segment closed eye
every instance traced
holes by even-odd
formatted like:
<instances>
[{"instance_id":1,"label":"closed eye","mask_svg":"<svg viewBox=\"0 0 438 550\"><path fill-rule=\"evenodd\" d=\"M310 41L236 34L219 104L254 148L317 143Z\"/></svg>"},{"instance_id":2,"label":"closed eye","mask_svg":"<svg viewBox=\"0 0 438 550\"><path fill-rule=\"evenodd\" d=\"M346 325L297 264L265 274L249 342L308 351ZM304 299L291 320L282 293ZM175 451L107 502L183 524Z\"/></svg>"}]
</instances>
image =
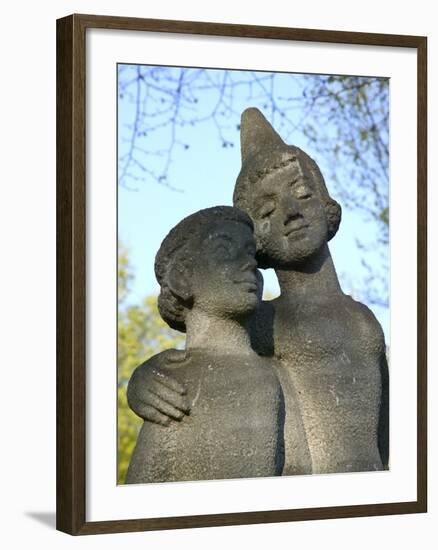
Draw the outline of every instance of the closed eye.
<instances>
[{"instance_id":1,"label":"closed eye","mask_svg":"<svg viewBox=\"0 0 438 550\"><path fill-rule=\"evenodd\" d=\"M265 203L261 209L260 207L259 213L259 217L262 218L268 217L269 215L273 213L276 207L275 203L272 201L268 201L270 202Z\"/></svg>"},{"instance_id":2,"label":"closed eye","mask_svg":"<svg viewBox=\"0 0 438 550\"><path fill-rule=\"evenodd\" d=\"M296 198L301 200L303 199L307 199L312 197L312 193L310 189L306 186L302 185L294 188L294 194Z\"/></svg>"}]
</instances>

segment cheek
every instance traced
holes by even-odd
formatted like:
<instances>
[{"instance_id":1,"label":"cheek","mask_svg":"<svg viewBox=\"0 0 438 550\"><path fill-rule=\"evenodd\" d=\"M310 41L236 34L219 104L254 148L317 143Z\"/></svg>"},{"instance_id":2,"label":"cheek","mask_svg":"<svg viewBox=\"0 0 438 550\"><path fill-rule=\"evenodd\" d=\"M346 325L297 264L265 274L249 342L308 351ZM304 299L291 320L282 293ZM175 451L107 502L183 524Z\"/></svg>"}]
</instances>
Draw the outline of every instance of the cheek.
<instances>
[{"instance_id":1,"label":"cheek","mask_svg":"<svg viewBox=\"0 0 438 550\"><path fill-rule=\"evenodd\" d=\"M324 206L318 201L313 202L309 202L303 209L303 216L313 223L318 225L327 226L327 218Z\"/></svg>"},{"instance_id":2,"label":"cheek","mask_svg":"<svg viewBox=\"0 0 438 550\"><path fill-rule=\"evenodd\" d=\"M198 263L197 268L193 270L193 274L191 280L194 292L203 295L214 292L217 292L217 288L221 286L225 268L223 264L219 266L217 261L210 257L206 256L202 259L198 259Z\"/></svg>"},{"instance_id":3,"label":"cheek","mask_svg":"<svg viewBox=\"0 0 438 550\"><path fill-rule=\"evenodd\" d=\"M271 238L271 222L268 220L262 220L258 222L255 222L254 227L254 235L256 246L256 250L259 252L269 247L269 243Z\"/></svg>"},{"instance_id":4,"label":"cheek","mask_svg":"<svg viewBox=\"0 0 438 550\"><path fill-rule=\"evenodd\" d=\"M322 232L323 230L326 234L328 230L328 222L326 213L324 208L322 206L318 217L319 221L319 225L321 229Z\"/></svg>"},{"instance_id":5,"label":"cheek","mask_svg":"<svg viewBox=\"0 0 438 550\"><path fill-rule=\"evenodd\" d=\"M265 237L270 234L271 230L271 222L269 218L264 219L256 222L255 227L255 233L260 237Z\"/></svg>"},{"instance_id":6,"label":"cheek","mask_svg":"<svg viewBox=\"0 0 438 550\"><path fill-rule=\"evenodd\" d=\"M275 240L276 229L275 221L270 218L266 218L255 223L254 232L255 239L257 248L260 249L261 246L265 246L274 239Z\"/></svg>"}]
</instances>

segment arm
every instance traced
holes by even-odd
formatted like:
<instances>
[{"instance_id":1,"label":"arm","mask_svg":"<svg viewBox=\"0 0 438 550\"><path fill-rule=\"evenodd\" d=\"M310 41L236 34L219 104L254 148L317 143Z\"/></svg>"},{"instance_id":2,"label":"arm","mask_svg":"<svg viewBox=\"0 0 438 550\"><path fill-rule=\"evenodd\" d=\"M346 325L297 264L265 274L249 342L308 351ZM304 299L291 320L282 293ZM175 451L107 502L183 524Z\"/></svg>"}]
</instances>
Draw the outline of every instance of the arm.
<instances>
[{"instance_id":1,"label":"arm","mask_svg":"<svg viewBox=\"0 0 438 550\"><path fill-rule=\"evenodd\" d=\"M388 364L386 354L386 347L384 334L382 328L374 315L369 308L362 304L360 304L364 319L368 329L369 341L371 348L375 350L377 362L377 368L379 369L381 389L380 394L377 441L383 468L387 471L389 460L389 375Z\"/></svg>"},{"instance_id":2,"label":"arm","mask_svg":"<svg viewBox=\"0 0 438 550\"><path fill-rule=\"evenodd\" d=\"M379 415L378 436L378 446L383 466L386 471L388 469L389 455L389 376L388 365L385 352L382 352L380 363L380 369L382 389Z\"/></svg>"},{"instance_id":3,"label":"arm","mask_svg":"<svg viewBox=\"0 0 438 550\"><path fill-rule=\"evenodd\" d=\"M127 393L128 404L135 414L148 421L166 426L170 423L171 419L180 420L191 410L186 396L186 388L169 375L161 371L159 366L163 364L163 358L166 364L177 363L185 359L185 352L176 350L168 350L150 359L135 369L128 384Z\"/></svg>"}]
</instances>

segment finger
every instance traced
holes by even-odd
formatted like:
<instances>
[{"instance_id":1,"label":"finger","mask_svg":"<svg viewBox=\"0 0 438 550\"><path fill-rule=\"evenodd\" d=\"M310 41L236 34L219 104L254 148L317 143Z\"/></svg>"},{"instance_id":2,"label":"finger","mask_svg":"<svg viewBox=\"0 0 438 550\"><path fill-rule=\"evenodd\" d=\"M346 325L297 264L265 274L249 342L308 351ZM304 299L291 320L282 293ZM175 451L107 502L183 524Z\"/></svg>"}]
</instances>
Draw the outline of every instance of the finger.
<instances>
[{"instance_id":1,"label":"finger","mask_svg":"<svg viewBox=\"0 0 438 550\"><path fill-rule=\"evenodd\" d=\"M148 404L147 400L147 396L143 395L141 399L135 394L131 393L130 395L128 392L128 404L132 411L138 416L146 420L155 421L150 417L150 413L149 409L153 409L154 408Z\"/></svg>"},{"instance_id":2,"label":"finger","mask_svg":"<svg viewBox=\"0 0 438 550\"><path fill-rule=\"evenodd\" d=\"M186 353L185 350L183 350L171 349L166 352L166 360L172 363L179 363L185 361L186 357Z\"/></svg>"},{"instance_id":3,"label":"finger","mask_svg":"<svg viewBox=\"0 0 438 550\"><path fill-rule=\"evenodd\" d=\"M168 403L169 404L174 407L185 412L190 412L190 404L187 396L184 396L169 388L163 384L159 382L154 381L155 383L148 388L149 391Z\"/></svg>"},{"instance_id":4,"label":"finger","mask_svg":"<svg viewBox=\"0 0 438 550\"><path fill-rule=\"evenodd\" d=\"M179 410L170 404L163 400L155 394L149 391L147 397L145 400L148 404L156 409L161 413L167 416L176 420L181 420L184 415L183 411Z\"/></svg>"},{"instance_id":5,"label":"finger","mask_svg":"<svg viewBox=\"0 0 438 550\"><path fill-rule=\"evenodd\" d=\"M154 371L154 375L155 379L159 381L160 383L182 395L186 394L187 392L185 387L173 378L166 375L158 371Z\"/></svg>"},{"instance_id":6,"label":"finger","mask_svg":"<svg viewBox=\"0 0 438 550\"><path fill-rule=\"evenodd\" d=\"M169 417L164 415L157 410L152 407L148 405L140 404L136 411L139 416L145 420L152 422L159 425L168 426L171 420Z\"/></svg>"}]
</instances>

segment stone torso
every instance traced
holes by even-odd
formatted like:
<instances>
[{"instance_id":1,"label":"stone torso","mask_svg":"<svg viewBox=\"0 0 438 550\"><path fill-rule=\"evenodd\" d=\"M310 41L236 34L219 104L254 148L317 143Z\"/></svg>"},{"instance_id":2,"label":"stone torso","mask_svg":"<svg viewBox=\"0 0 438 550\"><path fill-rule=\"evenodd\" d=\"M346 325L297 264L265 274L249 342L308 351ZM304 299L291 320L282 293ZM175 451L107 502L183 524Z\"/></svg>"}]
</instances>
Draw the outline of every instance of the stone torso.
<instances>
[{"instance_id":1,"label":"stone torso","mask_svg":"<svg viewBox=\"0 0 438 550\"><path fill-rule=\"evenodd\" d=\"M188 354L185 361L177 364L168 364L163 353L151 359L163 374L167 374L185 385L191 406L191 413L180 422L174 421L168 426L161 426L146 421L141 429L128 471L126 482L131 483L231 478L281 475L284 461L284 441L283 437L284 405L282 390L271 360L252 355L235 356L196 352Z\"/></svg>"},{"instance_id":2,"label":"stone torso","mask_svg":"<svg viewBox=\"0 0 438 550\"><path fill-rule=\"evenodd\" d=\"M309 300L301 307L291 304L280 298L264 305L260 312L273 324L271 334L274 351L289 385L283 383L286 405L286 428L290 418L301 417L310 456L312 473L322 473L379 470L383 468L378 447L378 435L382 388L380 359L384 351L383 336L379 325L368 308L344 295L321 302L313 302ZM288 450L288 434L285 430L286 454L285 474L287 475L294 458ZM270 351L265 335L261 340L266 352ZM258 322L259 329L263 327L263 322Z\"/></svg>"}]
</instances>

